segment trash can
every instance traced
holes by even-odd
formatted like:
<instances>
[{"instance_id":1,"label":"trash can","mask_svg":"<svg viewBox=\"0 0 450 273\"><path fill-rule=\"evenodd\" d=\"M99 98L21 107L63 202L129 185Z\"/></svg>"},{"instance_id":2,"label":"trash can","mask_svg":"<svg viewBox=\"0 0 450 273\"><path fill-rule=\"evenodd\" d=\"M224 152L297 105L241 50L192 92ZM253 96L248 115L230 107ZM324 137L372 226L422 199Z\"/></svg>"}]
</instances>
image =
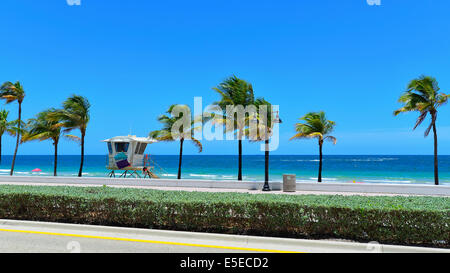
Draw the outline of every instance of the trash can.
<instances>
[{"instance_id":1,"label":"trash can","mask_svg":"<svg viewBox=\"0 0 450 273\"><path fill-rule=\"evenodd\" d=\"M283 177L283 192L295 192L296 190L296 175L294 174L284 174Z\"/></svg>"}]
</instances>

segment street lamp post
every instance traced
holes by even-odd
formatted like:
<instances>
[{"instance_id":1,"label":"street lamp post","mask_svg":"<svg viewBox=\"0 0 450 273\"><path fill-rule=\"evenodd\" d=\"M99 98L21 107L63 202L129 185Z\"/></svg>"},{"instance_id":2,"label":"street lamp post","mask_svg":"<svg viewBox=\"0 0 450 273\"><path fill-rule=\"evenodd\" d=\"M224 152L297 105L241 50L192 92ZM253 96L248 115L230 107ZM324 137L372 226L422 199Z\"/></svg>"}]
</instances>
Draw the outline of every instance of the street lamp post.
<instances>
[{"instance_id":1,"label":"street lamp post","mask_svg":"<svg viewBox=\"0 0 450 273\"><path fill-rule=\"evenodd\" d=\"M269 136L269 131L268 133L269 127L268 129L266 125L265 147L265 179L262 191L271 191L269 184ZM274 113L276 113L276 118L271 122L276 123L282 123L281 119L279 117L279 111L275 111Z\"/></svg>"}]
</instances>

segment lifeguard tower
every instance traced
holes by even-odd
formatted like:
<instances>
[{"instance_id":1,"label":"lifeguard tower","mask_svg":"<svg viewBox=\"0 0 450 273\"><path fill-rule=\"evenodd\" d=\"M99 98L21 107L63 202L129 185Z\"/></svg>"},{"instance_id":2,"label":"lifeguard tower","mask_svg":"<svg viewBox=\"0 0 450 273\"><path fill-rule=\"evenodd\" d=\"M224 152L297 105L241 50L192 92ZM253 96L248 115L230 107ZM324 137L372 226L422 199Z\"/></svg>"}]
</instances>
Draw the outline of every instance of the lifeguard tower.
<instances>
[{"instance_id":1,"label":"lifeguard tower","mask_svg":"<svg viewBox=\"0 0 450 273\"><path fill-rule=\"evenodd\" d=\"M145 155L144 153L148 144L157 142L156 140L149 138L132 136L131 134L127 136L118 136L102 141L107 143L108 153L107 169L112 171L107 175L110 177L116 177L116 171L123 171L120 177L126 178L127 176L140 177L139 170L144 177L155 178L159 178L154 172L154 168L151 164L151 161L149 155Z\"/></svg>"}]
</instances>

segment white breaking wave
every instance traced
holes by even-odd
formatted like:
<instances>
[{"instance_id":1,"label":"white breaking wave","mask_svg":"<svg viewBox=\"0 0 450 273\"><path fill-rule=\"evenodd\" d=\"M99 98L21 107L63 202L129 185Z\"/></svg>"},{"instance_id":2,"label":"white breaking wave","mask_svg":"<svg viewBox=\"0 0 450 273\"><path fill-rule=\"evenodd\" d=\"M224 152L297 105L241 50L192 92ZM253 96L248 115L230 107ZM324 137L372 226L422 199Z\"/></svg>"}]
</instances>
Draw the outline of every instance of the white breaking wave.
<instances>
[{"instance_id":1,"label":"white breaking wave","mask_svg":"<svg viewBox=\"0 0 450 273\"><path fill-rule=\"evenodd\" d=\"M281 160L279 161L290 162L318 162L321 161L317 159L311 160L305 160L301 159L299 160Z\"/></svg>"},{"instance_id":2,"label":"white breaking wave","mask_svg":"<svg viewBox=\"0 0 450 273\"><path fill-rule=\"evenodd\" d=\"M334 158L324 158L323 161L343 161L362 162L379 162L386 161L399 160L399 158L378 158L354 159ZM290 159L283 160L283 159L279 161L288 162L318 162L321 160L317 159L294 159L288 160Z\"/></svg>"},{"instance_id":3,"label":"white breaking wave","mask_svg":"<svg viewBox=\"0 0 450 273\"><path fill-rule=\"evenodd\" d=\"M86 172L82 172L82 175L90 175L90 173ZM78 176L78 172L76 173L70 174L73 176Z\"/></svg>"},{"instance_id":4,"label":"white breaking wave","mask_svg":"<svg viewBox=\"0 0 450 273\"><path fill-rule=\"evenodd\" d=\"M222 175L221 178L227 180L232 180L236 179L236 177L232 175Z\"/></svg>"},{"instance_id":5,"label":"white breaking wave","mask_svg":"<svg viewBox=\"0 0 450 273\"><path fill-rule=\"evenodd\" d=\"M339 179L335 178L322 178L322 180L327 181L336 181ZM308 179L313 180L318 180L318 178L316 177L311 177Z\"/></svg>"},{"instance_id":6,"label":"white breaking wave","mask_svg":"<svg viewBox=\"0 0 450 273\"><path fill-rule=\"evenodd\" d=\"M398 160L398 158L370 158L366 159L351 159L347 161L360 162L380 162L387 161Z\"/></svg>"},{"instance_id":7,"label":"white breaking wave","mask_svg":"<svg viewBox=\"0 0 450 273\"><path fill-rule=\"evenodd\" d=\"M217 177L217 175L201 174L189 174L189 176L196 177L208 177L213 178Z\"/></svg>"},{"instance_id":8,"label":"white breaking wave","mask_svg":"<svg viewBox=\"0 0 450 273\"><path fill-rule=\"evenodd\" d=\"M296 161L303 162L318 162L321 160L316 159L314 160L298 160Z\"/></svg>"},{"instance_id":9,"label":"white breaking wave","mask_svg":"<svg viewBox=\"0 0 450 273\"><path fill-rule=\"evenodd\" d=\"M161 176L170 177L175 177L178 175L172 174L161 174Z\"/></svg>"},{"instance_id":10,"label":"white breaking wave","mask_svg":"<svg viewBox=\"0 0 450 273\"><path fill-rule=\"evenodd\" d=\"M385 180L379 179L381 180L361 180L364 182L371 182L388 183L411 183L414 181L408 180Z\"/></svg>"}]
</instances>

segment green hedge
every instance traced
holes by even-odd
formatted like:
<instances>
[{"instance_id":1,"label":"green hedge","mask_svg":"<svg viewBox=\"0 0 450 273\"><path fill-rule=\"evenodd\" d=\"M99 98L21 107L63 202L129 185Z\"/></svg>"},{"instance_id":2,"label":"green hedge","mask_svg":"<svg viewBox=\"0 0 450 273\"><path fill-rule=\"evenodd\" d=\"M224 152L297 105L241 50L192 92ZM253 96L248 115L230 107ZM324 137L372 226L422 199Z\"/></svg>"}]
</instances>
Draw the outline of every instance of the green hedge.
<instances>
[{"instance_id":1,"label":"green hedge","mask_svg":"<svg viewBox=\"0 0 450 273\"><path fill-rule=\"evenodd\" d=\"M377 241L381 243L389 243L409 245L423 245L450 248L450 198L442 197L399 197L308 195L257 194L191 192L102 187L73 187L15 186L0 186L0 218L9 219L62 222L182 230L306 238L340 238L361 241Z\"/></svg>"}]
</instances>

